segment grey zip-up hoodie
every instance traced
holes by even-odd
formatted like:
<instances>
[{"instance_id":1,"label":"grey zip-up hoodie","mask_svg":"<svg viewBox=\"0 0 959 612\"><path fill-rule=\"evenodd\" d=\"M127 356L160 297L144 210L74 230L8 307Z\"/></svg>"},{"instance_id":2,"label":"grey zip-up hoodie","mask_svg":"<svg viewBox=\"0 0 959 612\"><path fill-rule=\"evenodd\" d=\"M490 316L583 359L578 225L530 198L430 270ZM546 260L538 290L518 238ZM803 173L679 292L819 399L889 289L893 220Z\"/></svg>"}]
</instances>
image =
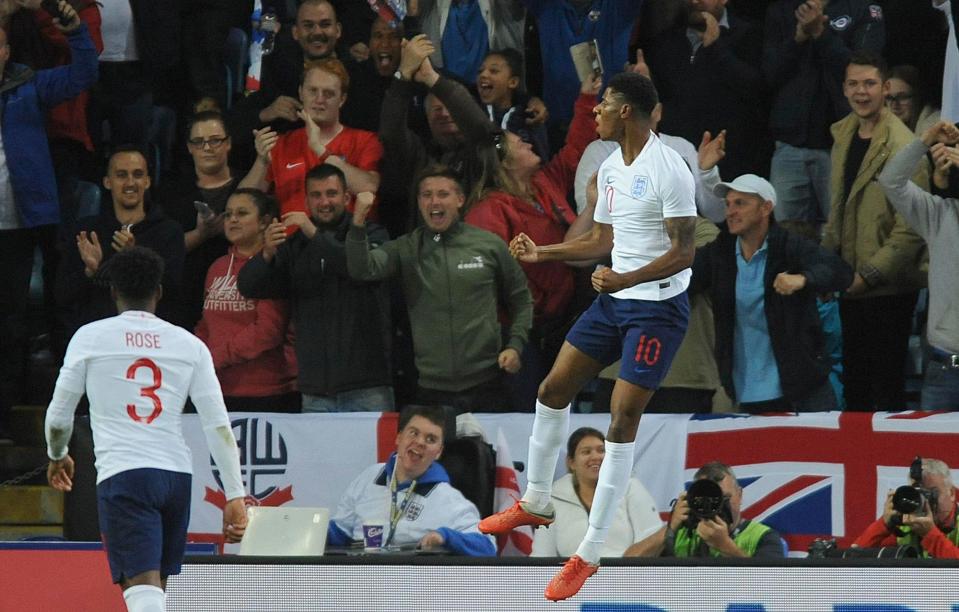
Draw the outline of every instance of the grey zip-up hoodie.
<instances>
[{"instance_id":1,"label":"grey zip-up hoodie","mask_svg":"<svg viewBox=\"0 0 959 612\"><path fill-rule=\"evenodd\" d=\"M888 199L907 222L928 244L930 256L928 279L929 293L929 313L927 327L927 337L931 345L952 354L959 353L959 268L959 199L945 198L927 193L909 180L928 149L922 141L917 139L904 148L886 164L879 178Z\"/></svg>"}]
</instances>

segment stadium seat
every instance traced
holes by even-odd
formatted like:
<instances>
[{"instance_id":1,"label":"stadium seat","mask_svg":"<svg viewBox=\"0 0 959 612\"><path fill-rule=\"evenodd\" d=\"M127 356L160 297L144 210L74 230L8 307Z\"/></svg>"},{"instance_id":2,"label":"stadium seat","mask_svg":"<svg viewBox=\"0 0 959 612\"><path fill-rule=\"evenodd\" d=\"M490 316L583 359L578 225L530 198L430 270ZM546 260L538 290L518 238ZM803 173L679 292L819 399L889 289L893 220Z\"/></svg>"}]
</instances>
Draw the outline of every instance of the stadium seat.
<instances>
[{"instance_id":1,"label":"stadium seat","mask_svg":"<svg viewBox=\"0 0 959 612\"><path fill-rule=\"evenodd\" d=\"M85 181L78 181L74 195L76 200L77 206L76 217L77 219L89 216L94 216L99 214L101 199L101 192L99 186L93 183Z\"/></svg>"},{"instance_id":2,"label":"stadium seat","mask_svg":"<svg viewBox=\"0 0 959 612\"><path fill-rule=\"evenodd\" d=\"M451 485L459 490L468 499L476 505L481 517L489 516L493 511L496 462L494 449L483 438L470 436L453 439L446 443L439 461L449 473Z\"/></svg>"},{"instance_id":3,"label":"stadium seat","mask_svg":"<svg viewBox=\"0 0 959 612\"><path fill-rule=\"evenodd\" d=\"M237 28L230 28L226 43L224 57L226 73L226 84L227 88L226 111L231 108L235 99L240 95L244 88L246 69L249 59L249 38L244 30Z\"/></svg>"},{"instance_id":4,"label":"stadium seat","mask_svg":"<svg viewBox=\"0 0 959 612\"><path fill-rule=\"evenodd\" d=\"M162 173L171 169L173 148L176 137L176 130L177 118L174 110L164 106L154 106L152 112L152 119L148 139L149 145L148 154L152 157L149 161L152 166L152 176L153 184L151 188L155 188L159 185Z\"/></svg>"}]
</instances>

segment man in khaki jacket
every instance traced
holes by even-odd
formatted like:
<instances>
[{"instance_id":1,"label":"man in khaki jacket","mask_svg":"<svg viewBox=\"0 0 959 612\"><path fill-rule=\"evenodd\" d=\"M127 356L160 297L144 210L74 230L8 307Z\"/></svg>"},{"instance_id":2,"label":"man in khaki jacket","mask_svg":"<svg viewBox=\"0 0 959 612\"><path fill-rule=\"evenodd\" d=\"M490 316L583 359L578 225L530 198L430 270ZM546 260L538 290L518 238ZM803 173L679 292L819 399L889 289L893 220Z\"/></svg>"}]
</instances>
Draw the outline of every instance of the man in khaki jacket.
<instances>
[{"instance_id":1,"label":"man in khaki jacket","mask_svg":"<svg viewBox=\"0 0 959 612\"><path fill-rule=\"evenodd\" d=\"M908 340L919 288L925 284L918 265L925 252L925 244L887 200L877 179L886 162L911 141L912 135L908 128L883 105L888 88L885 63L880 57L860 51L851 57L845 73L844 92L853 112L831 127L834 140L831 156L831 209L822 245L837 252L855 271L854 281L844 293L840 306L843 334L844 395L848 410L900 410L904 408L904 371ZM924 164L912 179L924 189L928 184L928 169Z\"/></svg>"}]
</instances>

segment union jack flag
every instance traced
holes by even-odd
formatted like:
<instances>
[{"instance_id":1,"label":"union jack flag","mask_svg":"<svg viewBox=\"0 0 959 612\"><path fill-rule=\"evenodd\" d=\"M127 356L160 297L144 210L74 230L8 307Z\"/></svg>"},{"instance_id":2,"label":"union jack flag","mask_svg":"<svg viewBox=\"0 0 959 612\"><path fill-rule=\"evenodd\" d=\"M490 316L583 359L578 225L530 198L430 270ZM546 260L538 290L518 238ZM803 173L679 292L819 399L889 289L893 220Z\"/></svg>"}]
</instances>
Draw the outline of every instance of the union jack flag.
<instances>
[{"instance_id":1,"label":"union jack flag","mask_svg":"<svg viewBox=\"0 0 959 612\"><path fill-rule=\"evenodd\" d=\"M494 511L498 512L509 508L521 495L509 449L502 429L497 429L496 464L496 469L494 499ZM532 528L528 526L523 526L503 535L497 536L497 552L499 556L529 556L532 550L533 532Z\"/></svg>"},{"instance_id":2,"label":"union jack flag","mask_svg":"<svg viewBox=\"0 0 959 612\"><path fill-rule=\"evenodd\" d=\"M959 414L948 412L910 412L893 413L824 413L820 415L747 417L734 415L705 415L691 419L688 424L685 477L689 481L697 468L710 461L719 460L731 466L744 489L742 513L745 518L758 520L778 530L786 540L791 551L805 551L815 538L836 538L840 547L847 547L880 514L889 489L908 483L908 467L917 455L939 459L954 469L954 481L959 467Z\"/></svg>"}]
</instances>

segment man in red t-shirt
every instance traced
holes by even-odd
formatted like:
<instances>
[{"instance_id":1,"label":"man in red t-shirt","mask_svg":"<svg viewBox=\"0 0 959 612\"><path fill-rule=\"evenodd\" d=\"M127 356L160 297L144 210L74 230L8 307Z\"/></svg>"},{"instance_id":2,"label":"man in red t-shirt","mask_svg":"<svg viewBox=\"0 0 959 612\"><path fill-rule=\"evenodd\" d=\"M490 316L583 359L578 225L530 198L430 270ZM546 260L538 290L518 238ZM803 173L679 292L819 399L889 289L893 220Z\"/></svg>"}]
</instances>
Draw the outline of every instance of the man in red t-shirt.
<instances>
[{"instance_id":1,"label":"man in red t-shirt","mask_svg":"<svg viewBox=\"0 0 959 612\"><path fill-rule=\"evenodd\" d=\"M310 169L324 162L340 168L346 176L348 189L354 194L367 191L376 193L380 180L378 166L383 150L376 133L352 128L340 123L340 110L346 100L350 79L340 60L329 58L306 63L298 93L304 108L297 113L306 126L280 136L269 127L254 131L257 159L240 185L265 190L272 184L282 215L296 211L305 212L305 176Z\"/></svg>"}]
</instances>

